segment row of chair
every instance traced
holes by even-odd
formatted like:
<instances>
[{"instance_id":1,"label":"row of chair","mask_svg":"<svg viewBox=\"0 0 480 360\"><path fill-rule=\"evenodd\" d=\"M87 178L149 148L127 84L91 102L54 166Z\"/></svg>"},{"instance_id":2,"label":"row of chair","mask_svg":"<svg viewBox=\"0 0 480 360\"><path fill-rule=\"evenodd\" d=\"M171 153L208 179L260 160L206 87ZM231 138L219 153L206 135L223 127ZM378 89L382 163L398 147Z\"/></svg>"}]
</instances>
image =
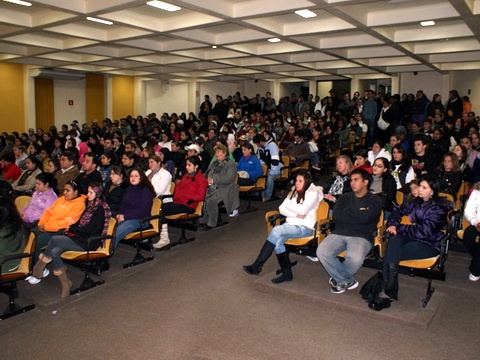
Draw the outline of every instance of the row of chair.
<instances>
[{"instance_id":1,"label":"row of chair","mask_svg":"<svg viewBox=\"0 0 480 360\"><path fill-rule=\"evenodd\" d=\"M6 293L9 298L9 304L0 316L0 320L34 309L35 305L31 304L21 307L16 304L15 300L18 296L17 282L23 280L31 275L35 261L34 257L36 237L32 231L22 254L0 258L0 292ZM92 237L87 241L95 241L102 240L102 244L97 250L75 251L66 251L61 256L66 262L80 268L83 273L83 279L80 285L72 290L70 294L75 294L103 284L105 279L92 280L91 274L101 275L101 270L93 265L99 262L107 262L113 256L115 232L117 224L116 219L110 218L107 235ZM151 216L142 219L142 223L146 222L150 224L148 229L136 231L125 236L122 242L134 246L136 250L134 258L122 267L127 268L153 260L154 256L153 240L160 235L161 200L157 198L153 201ZM196 228L196 221L202 216L203 202L199 202L194 214L183 213L167 216L167 221L177 224L182 229L180 237L173 245L182 244L195 240L195 237L186 237L186 230L188 223L193 222ZM21 258L20 264L15 272L3 274L1 268L4 262ZM16 197L15 203L19 212L25 207L31 199L27 196ZM147 250L151 255L144 256L141 250Z\"/></svg>"},{"instance_id":2,"label":"row of chair","mask_svg":"<svg viewBox=\"0 0 480 360\"><path fill-rule=\"evenodd\" d=\"M446 277L445 266L449 249L449 244L455 234L455 225L460 212L452 211L448 218L448 224L445 230L445 234L441 240L441 250L440 254L434 257L426 259L406 260L400 262L400 272L413 277L415 276L422 277L427 279L427 288L425 296L421 302L422 306L426 307L435 290L432 284L433 280L445 281ZM303 256L316 256L316 250L320 242L329 234L331 221L329 214L329 207L327 202L321 201L317 208L317 217L313 236L308 237L289 239L285 242L286 248L288 252ZM364 266L381 269L386 246L386 229L383 212L382 212L377 224L372 251L368 254L364 262ZM268 234L273 227L281 224L282 218L277 211L271 211L266 213L265 217L267 228ZM407 224L409 223L408 215L402 218L402 223ZM345 256L347 252L343 252L337 255L341 258ZM292 265L297 264L294 261Z\"/></svg>"}]
</instances>

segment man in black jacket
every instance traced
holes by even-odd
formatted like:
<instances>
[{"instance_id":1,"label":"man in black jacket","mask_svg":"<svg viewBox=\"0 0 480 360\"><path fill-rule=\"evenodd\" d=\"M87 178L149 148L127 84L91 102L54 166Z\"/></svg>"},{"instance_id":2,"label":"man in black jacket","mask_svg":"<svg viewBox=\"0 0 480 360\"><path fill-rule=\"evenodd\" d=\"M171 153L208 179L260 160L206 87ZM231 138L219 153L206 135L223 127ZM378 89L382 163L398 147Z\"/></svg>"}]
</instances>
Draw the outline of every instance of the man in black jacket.
<instances>
[{"instance_id":1,"label":"man in black jacket","mask_svg":"<svg viewBox=\"0 0 480 360\"><path fill-rule=\"evenodd\" d=\"M333 219L335 226L331 233L321 242L317 249L317 256L330 277L329 283L331 287L331 293L338 294L357 288L359 284L354 277L356 273L363 263L366 256L372 247L373 237L382 209L381 198L368 191L373 178L366 170L358 168L352 171L350 178L350 183L352 191L339 197L333 210ZM342 262L337 256L343 251L347 252Z\"/></svg>"}]
</instances>

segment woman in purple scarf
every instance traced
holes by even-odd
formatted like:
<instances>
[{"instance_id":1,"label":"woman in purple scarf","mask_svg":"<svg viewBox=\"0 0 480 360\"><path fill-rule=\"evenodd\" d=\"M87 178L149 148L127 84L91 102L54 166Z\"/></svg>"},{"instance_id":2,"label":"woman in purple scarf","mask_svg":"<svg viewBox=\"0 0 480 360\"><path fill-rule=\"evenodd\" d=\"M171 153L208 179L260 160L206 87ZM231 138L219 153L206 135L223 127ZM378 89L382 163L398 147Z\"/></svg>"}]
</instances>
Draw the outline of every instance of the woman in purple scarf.
<instances>
[{"instance_id":1,"label":"woman in purple scarf","mask_svg":"<svg viewBox=\"0 0 480 360\"><path fill-rule=\"evenodd\" d=\"M46 268L47 264L53 261L54 273L59 279L62 287L61 298L69 297L72 284L67 275L65 266L61 258L61 254L66 251L77 251L96 250L101 244L101 240L88 243L88 239L93 236L106 235L111 214L109 207L103 199L103 189L102 184L93 182L88 186L87 201L86 209L81 216L78 222L66 229L64 235L56 235L51 238L45 251L39 256L39 260L34 267L32 275L28 280L30 284L36 284L40 282L42 278L48 276L49 272Z\"/></svg>"}]
</instances>

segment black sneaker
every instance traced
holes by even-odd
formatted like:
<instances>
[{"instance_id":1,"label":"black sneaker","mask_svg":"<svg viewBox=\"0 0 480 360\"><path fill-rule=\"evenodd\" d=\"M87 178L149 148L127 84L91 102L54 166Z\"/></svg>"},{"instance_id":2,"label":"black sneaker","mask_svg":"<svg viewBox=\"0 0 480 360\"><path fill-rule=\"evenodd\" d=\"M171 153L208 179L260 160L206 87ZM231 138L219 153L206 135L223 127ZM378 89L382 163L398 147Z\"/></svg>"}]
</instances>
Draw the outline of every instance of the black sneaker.
<instances>
[{"instance_id":1,"label":"black sneaker","mask_svg":"<svg viewBox=\"0 0 480 360\"><path fill-rule=\"evenodd\" d=\"M331 293L336 294L340 294L345 292L346 290L346 288L344 286L340 285L334 285L336 286L331 286Z\"/></svg>"},{"instance_id":2,"label":"black sneaker","mask_svg":"<svg viewBox=\"0 0 480 360\"><path fill-rule=\"evenodd\" d=\"M334 287L338 284L337 283L331 276L329 279L329 285L332 287Z\"/></svg>"},{"instance_id":3,"label":"black sneaker","mask_svg":"<svg viewBox=\"0 0 480 360\"><path fill-rule=\"evenodd\" d=\"M359 282L354 279L354 280L344 285L345 289L347 290L351 290L355 289L359 286Z\"/></svg>"}]
</instances>

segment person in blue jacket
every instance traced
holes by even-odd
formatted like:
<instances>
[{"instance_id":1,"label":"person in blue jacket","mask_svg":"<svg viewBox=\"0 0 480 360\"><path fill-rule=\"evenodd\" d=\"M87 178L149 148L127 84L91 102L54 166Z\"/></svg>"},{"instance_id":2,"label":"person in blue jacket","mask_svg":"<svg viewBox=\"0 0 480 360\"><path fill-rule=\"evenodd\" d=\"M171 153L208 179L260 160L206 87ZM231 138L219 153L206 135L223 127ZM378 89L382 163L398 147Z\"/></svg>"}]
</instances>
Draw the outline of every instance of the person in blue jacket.
<instances>
[{"instance_id":1,"label":"person in blue jacket","mask_svg":"<svg viewBox=\"0 0 480 360\"><path fill-rule=\"evenodd\" d=\"M238 183L239 186L249 186L254 184L257 178L263 174L263 170L260 161L254 153L254 147L249 143L247 142L242 145L242 152L243 156L239 161L237 165L237 173L239 174Z\"/></svg>"}]
</instances>

